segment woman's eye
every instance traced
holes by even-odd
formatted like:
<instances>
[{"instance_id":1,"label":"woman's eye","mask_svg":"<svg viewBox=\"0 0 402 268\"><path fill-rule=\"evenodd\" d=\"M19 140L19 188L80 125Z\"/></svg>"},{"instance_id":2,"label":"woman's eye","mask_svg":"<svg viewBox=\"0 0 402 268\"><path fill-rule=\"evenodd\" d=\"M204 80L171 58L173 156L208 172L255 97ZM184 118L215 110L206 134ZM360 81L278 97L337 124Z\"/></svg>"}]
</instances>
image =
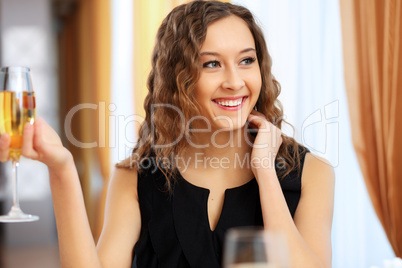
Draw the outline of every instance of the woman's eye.
<instances>
[{"instance_id":1,"label":"woman's eye","mask_svg":"<svg viewBox=\"0 0 402 268\"><path fill-rule=\"evenodd\" d=\"M203 68L215 68L220 67L220 63L217 61L211 61L207 62L203 64Z\"/></svg>"},{"instance_id":2,"label":"woman's eye","mask_svg":"<svg viewBox=\"0 0 402 268\"><path fill-rule=\"evenodd\" d=\"M245 65L249 65L256 61L256 58L250 57L246 58L241 61L241 64Z\"/></svg>"}]
</instances>

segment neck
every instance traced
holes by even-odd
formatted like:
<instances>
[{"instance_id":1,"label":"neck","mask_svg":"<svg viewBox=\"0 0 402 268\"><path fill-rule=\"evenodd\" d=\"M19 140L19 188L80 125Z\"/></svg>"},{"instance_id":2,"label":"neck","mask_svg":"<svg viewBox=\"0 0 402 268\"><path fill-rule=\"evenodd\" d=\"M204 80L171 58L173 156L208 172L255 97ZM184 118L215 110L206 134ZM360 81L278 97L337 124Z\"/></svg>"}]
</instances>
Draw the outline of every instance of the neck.
<instances>
[{"instance_id":1,"label":"neck","mask_svg":"<svg viewBox=\"0 0 402 268\"><path fill-rule=\"evenodd\" d=\"M216 159L217 162L222 160L233 164L236 159L243 159L247 154L251 154L252 146L252 139L248 133L244 133L244 127L240 129L232 131L218 131L202 133L199 132L194 135L188 140L189 146L183 154L182 157L191 163L195 163L195 161L202 161L202 159Z\"/></svg>"}]
</instances>

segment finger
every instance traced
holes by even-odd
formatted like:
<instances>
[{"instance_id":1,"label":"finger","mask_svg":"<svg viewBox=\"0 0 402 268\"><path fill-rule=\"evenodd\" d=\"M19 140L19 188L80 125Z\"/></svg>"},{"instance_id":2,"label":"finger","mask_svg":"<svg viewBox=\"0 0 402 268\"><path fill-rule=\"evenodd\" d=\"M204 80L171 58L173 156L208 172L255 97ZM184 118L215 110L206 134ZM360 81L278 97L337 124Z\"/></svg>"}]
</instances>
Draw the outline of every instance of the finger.
<instances>
[{"instance_id":1,"label":"finger","mask_svg":"<svg viewBox=\"0 0 402 268\"><path fill-rule=\"evenodd\" d=\"M35 121L36 122L42 123L46 121L41 117L37 115Z\"/></svg>"},{"instance_id":2,"label":"finger","mask_svg":"<svg viewBox=\"0 0 402 268\"><path fill-rule=\"evenodd\" d=\"M34 145L33 149L37 152L39 157L40 152L46 151L46 144L44 144L50 140L45 140L46 135L44 135L45 128L49 126L48 125L45 120L39 117L37 117L35 123L34 122L35 131L33 139Z\"/></svg>"},{"instance_id":3,"label":"finger","mask_svg":"<svg viewBox=\"0 0 402 268\"><path fill-rule=\"evenodd\" d=\"M0 135L0 160L1 162L5 162L9 160L9 151L10 141L11 141L10 137L7 133L3 133L5 134Z\"/></svg>"},{"instance_id":4,"label":"finger","mask_svg":"<svg viewBox=\"0 0 402 268\"><path fill-rule=\"evenodd\" d=\"M269 134L271 135L271 139L275 141L275 144L280 143L277 140L281 137L282 131L276 126L267 120L255 115L250 115L248 119L250 123L249 122L250 127L257 129L259 133L264 133Z\"/></svg>"},{"instance_id":5,"label":"finger","mask_svg":"<svg viewBox=\"0 0 402 268\"><path fill-rule=\"evenodd\" d=\"M26 123L24 127L23 143L22 148L22 155L25 157L33 159L37 159L38 158L38 154L34 149L34 136L35 126L30 124L31 123Z\"/></svg>"},{"instance_id":6,"label":"finger","mask_svg":"<svg viewBox=\"0 0 402 268\"><path fill-rule=\"evenodd\" d=\"M250 114L256 116L260 117L261 118L266 119L266 116L262 113L255 110L252 110Z\"/></svg>"},{"instance_id":7,"label":"finger","mask_svg":"<svg viewBox=\"0 0 402 268\"><path fill-rule=\"evenodd\" d=\"M260 129L261 128L267 128L269 124L269 123L265 118L260 116L261 115L250 114L247 119L247 120L255 126Z\"/></svg>"},{"instance_id":8,"label":"finger","mask_svg":"<svg viewBox=\"0 0 402 268\"><path fill-rule=\"evenodd\" d=\"M35 145L34 148L42 148L43 144L43 140L44 134L43 136L44 127L48 126L47 125L46 121L40 117L37 117L34 124L35 128L34 145Z\"/></svg>"},{"instance_id":9,"label":"finger","mask_svg":"<svg viewBox=\"0 0 402 268\"><path fill-rule=\"evenodd\" d=\"M274 122L278 122L280 121L279 118L274 120L275 121L272 121L268 120L266 116L264 114L254 110L253 109L251 113L250 114L250 115L255 116L256 116L261 119L265 121L267 121L274 126L277 127L277 124Z\"/></svg>"}]
</instances>

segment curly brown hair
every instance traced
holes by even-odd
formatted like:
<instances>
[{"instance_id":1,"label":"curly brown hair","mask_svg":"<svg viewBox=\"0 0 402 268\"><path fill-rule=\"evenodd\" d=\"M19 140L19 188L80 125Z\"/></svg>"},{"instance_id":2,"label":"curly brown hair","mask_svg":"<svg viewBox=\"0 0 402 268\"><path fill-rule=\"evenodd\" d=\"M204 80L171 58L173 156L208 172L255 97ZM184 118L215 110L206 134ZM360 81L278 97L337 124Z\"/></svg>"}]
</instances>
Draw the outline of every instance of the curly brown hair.
<instances>
[{"instance_id":1,"label":"curly brown hair","mask_svg":"<svg viewBox=\"0 0 402 268\"><path fill-rule=\"evenodd\" d=\"M280 129L284 121L282 105L278 99L281 89L271 72L272 61L267 49L266 43L262 31L256 22L252 14L247 8L233 4L216 1L194 1L174 8L163 21L157 33L156 42L152 56L152 69L148 78L147 85L149 90L144 103L146 114L145 120L140 127L138 141L130 158L118 164L117 167L132 167L134 163L140 163L151 156L166 177L168 190L171 188L171 181L177 171L173 161L167 161L170 167L166 169L166 160L181 154L188 146L187 140L181 137L191 135L188 128L183 129L183 125L192 117L200 114L197 103L194 97L195 85L198 80L201 66L199 49L205 40L208 26L216 21L229 16L237 16L246 22L254 38L257 56L260 68L262 83L261 91L256 104L257 110L265 115L267 119ZM292 138L282 134L283 141L276 158L277 166L281 166L278 172L278 177L283 178L295 169L300 169L300 145ZM178 107L182 113L184 118L177 116L177 110L173 107ZM155 104L165 104L160 106L155 110ZM137 165L139 173L142 165Z\"/></svg>"}]
</instances>

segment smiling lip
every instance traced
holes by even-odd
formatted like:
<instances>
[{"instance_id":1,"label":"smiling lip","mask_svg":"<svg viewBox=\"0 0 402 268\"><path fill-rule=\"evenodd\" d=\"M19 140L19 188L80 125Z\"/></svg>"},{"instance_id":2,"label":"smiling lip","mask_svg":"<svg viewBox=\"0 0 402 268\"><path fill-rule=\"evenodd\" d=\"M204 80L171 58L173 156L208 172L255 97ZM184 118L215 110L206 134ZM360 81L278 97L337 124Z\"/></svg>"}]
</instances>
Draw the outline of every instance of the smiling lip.
<instances>
[{"instance_id":1,"label":"smiling lip","mask_svg":"<svg viewBox=\"0 0 402 268\"><path fill-rule=\"evenodd\" d=\"M218 106L219 108L230 111L236 111L241 109L245 102L245 100L249 97L245 96L236 96L232 97L219 98L212 100L214 104ZM231 101L233 103L230 105L235 105L236 100L237 101L241 101L242 102L238 105L236 106L226 106L221 104L230 104Z\"/></svg>"}]
</instances>

